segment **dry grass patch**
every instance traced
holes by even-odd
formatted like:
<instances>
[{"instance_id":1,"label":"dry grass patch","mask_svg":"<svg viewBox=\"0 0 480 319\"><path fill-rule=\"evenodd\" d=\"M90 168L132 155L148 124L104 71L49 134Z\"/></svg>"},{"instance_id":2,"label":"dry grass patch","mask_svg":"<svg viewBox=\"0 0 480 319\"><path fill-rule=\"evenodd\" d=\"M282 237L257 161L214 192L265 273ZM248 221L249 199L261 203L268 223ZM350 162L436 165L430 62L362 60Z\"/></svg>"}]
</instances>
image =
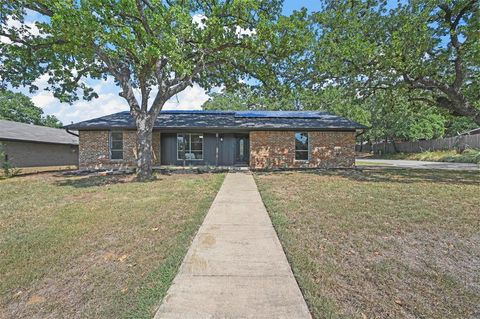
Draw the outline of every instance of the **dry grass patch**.
<instances>
[{"instance_id":1,"label":"dry grass patch","mask_svg":"<svg viewBox=\"0 0 480 319\"><path fill-rule=\"evenodd\" d=\"M51 174L19 177L0 181L0 318L146 318L150 317L170 284L195 232L198 228L220 186L224 176L219 174L161 176L159 180L147 183L135 183L131 177L56 177Z\"/></svg>"},{"instance_id":2,"label":"dry grass patch","mask_svg":"<svg viewBox=\"0 0 480 319\"><path fill-rule=\"evenodd\" d=\"M296 276L313 314L317 318L480 318L480 174L476 172L413 170L382 170L352 171L288 172L256 175L256 181Z\"/></svg>"},{"instance_id":3,"label":"dry grass patch","mask_svg":"<svg viewBox=\"0 0 480 319\"><path fill-rule=\"evenodd\" d=\"M480 164L480 149L466 149L461 153L454 150L449 150L427 151L419 153L396 153L386 154L375 156L377 158L385 159L408 160L430 161L441 162L446 162L469 163Z\"/></svg>"}]
</instances>

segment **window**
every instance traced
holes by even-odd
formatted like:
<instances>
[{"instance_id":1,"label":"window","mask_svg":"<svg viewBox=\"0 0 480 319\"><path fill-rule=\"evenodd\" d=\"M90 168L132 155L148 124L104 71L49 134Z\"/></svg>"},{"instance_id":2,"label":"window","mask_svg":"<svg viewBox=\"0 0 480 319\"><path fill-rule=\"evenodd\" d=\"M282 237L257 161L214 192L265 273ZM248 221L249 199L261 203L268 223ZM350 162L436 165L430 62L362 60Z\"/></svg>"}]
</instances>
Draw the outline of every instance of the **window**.
<instances>
[{"instance_id":1,"label":"window","mask_svg":"<svg viewBox=\"0 0 480 319\"><path fill-rule=\"evenodd\" d=\"M110 135L110 159L115 160L122 160L123 158L123 133L121 132L111 132Z\"/></svg>"},{"instance_id":2,"label":"window","mask_svg":"<svg viewBox=\"0 0 480 319\"><path fill-rule=\"evenodd\" d=\"M304 132L298 132L300 133L295 133L295 160L302 160L307 161L309 158L309 156L308 133Z\"/></svg>"},{"instance_id":3,"label":"window","mask_svg":"<svg viewBox=\"0 0 480 319\"><path fill-rule=\"evenodd\" d=\"M186 134L177 134L177 160L203 160L203 134L184 133Z\"/></svg>"}]
</instances>

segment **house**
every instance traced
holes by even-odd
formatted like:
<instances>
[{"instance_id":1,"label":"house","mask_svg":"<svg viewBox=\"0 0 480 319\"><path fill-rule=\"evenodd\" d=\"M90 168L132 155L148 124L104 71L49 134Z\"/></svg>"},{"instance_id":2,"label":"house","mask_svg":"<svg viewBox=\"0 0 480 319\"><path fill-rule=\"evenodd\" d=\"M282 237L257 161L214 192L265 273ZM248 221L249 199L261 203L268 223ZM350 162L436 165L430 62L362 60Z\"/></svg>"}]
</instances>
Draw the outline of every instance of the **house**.
<instances>
[{"instance_id":1,"label":"house","mask_svg":"<svg viewBox=\"0 0 480 319\"><path fill-rule=\"evenodd\" d=\"M66 130L10 121L0 120L0 141L3 151L3 158L0 158L0 165L6 160L15 167L32 167L55 166L69 166L78 165L78 137L72 134L67 133Z\"/></svg>"},{"instance_id":2,"label":"house","mask_svg":"<svg viewBox=\"0 0 480 319\"><path fill-rule=\"evenodd\" d=\"M339 167L350 167L354 165L355 134L366 127L342 117L323 112L303 111L191 111L161 111L154 125L152 142L154 165L177 165L248 166L253 169ZM110 115L66 126L67 129L78 130L80 143L79 154L81 168L127 166L135 165L136 153L135 149L136 139L134 119L128 111Z\"/></svg>"}]
</instances>

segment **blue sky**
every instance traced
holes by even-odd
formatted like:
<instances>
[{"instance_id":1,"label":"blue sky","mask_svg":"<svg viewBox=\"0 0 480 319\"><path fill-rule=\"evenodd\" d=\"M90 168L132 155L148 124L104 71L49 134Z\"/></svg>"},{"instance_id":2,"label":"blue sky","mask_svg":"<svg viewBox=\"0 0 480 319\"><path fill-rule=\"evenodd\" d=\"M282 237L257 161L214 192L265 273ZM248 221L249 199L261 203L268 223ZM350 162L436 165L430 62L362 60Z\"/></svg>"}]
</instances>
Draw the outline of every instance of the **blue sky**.
<instances>
[{"instance_id":1,"label":"blue sky","mask_svg":"<svg viewBox=\"0 0 480 319\"><path fill-rule=\"evenodd\" d=\"M23 89L20 91L30 96L35 104L43 109L46 114L51 114L57 117L65 124L81 121L121 111L128 110L128 106L124 99L118 96L119 88L115 86L112 79L105 81L97 81L87 80L88 83L94 86L95 90L99 95L99 98L89 101L79 100L72 105L65 103L61 103L53 97L50 92L42 90L46 85L47 77L45 76L37 80L37 84L41 89L33 94L28 94L28 91ZM206 93L198 84L183 91L166 103L163 109L200 109L201 105L209 98ZM284 13L289 14L293 11L305 7L311 11L318 11L320 6L320 2L311 0L286 0L284 3ZM27 23L31 23L39 18L32 15L27 17Z\"/></svg>"}]
</instances>

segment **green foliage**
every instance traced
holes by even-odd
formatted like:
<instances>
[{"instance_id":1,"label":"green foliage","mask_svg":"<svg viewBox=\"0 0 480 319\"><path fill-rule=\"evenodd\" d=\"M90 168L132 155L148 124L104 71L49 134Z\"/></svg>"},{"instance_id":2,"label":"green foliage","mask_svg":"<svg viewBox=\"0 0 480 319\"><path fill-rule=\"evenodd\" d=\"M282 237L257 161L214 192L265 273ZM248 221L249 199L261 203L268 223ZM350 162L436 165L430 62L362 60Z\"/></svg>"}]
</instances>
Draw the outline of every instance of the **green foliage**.
<instances>
[{"instance_id":1,"label":"green foliage","mask_svg":"<svg viewBox=\"0 0 480 319\"><path fill-rule=\"evenodd\" d=\"M294 99L290 97L274 96L263 90L255 89L247 85L243 85L234 90L210 93L210 97L202 106L203 109L210 110L289 110L294 109L295 106Z\"/></svg>"},{"instance_id":2,"label":"green foliage","mask_svg":"<svg viewBox=\"0 0 480 319\"><path fill-rule=\"evenodd\" d=\"M15 168L6 158L4 147L4 146L1 142L0 145L0 156L1 168L3 171L3 175L0 177L7 178L8 178L16 176L20 174L21 170L22 169Z\"/></svg>"},{"instance_id":3,"label":"green foliage","mask_svg":"<svg viewBox=\"0 0 480 319\"><path fill-rule=\"evenodd\" d=\"M30 98L20 93L15 93L5 89L0 89L0 119L45 126L61 128L62 124L54 115L44 115L42 109L34 105Z\"/></svg>"},{"instance_id":4,"label":"green foliage","mask_svg":"<svg viewBox=\"0 0 480 319\"><path fill-rule=\"evenodd\" d=\"M113 76L126 95L130 87L142 89L142 99L147 99L152 88L159 88L162 100L169 99L168 89L180 85L185 87L195 82L208 89L219 85L236 86L241 78L253 78L268 83L275 83L275 70L284 58L289 57L306 42L306 11L300 11L289 17L281 16L281 1L229 1L225 2L136 0L97 0L73 1L6 1L2 6L2 30L13 41L22 45L1 44L0 51L4 65L0 72L1 78L15 86L26 85L35 90L33 81L43 74L48 74L50 89L59 100L70 102L78 98L79 88L86 100L96 97L96 92L80 80L85 77L97 79ZM17 28L7 24L7 16L21 22L28 8L45 17L46 22L36 22L40 35L32 35L26 27Z\"/></svg>"},{"instance_id":5,"label":"green foliage","mask_svg":"<svg viewBox=\"0 0 480 319\"><path fill-rule=\"evenodd\" d=\"M452 117L444 114L438 109L429 107L420 101L409 101L407 92L395 91L382 91L367 97L352 96L349 90L339 87L328 87L321 90L308 90L298 91L296 96L278 94L271 98L272 93L261 90L245 87L236 90L210 94L211 98L203 105L203 109L236 110L294 110L299 108L303 110L315 110L326 111L343 116L370 127L363 137L365 140L398 139L410 141L443 137ZM463 125L458 121L457 129Z\"/></svg>"},{"instance_id":6,"label":"green foliage","mask_svg":"<svg viewBox=\"0 0 480 319\"><path fill-rule=\"evenodd\" d=\"M477 95L480 90L480 48L479 44L480 24L479 0L444 1L414 0L398 2L392 7L387 7L387 1L381 0L368 1L332 0L323 0L323 10L313 15L312 20L318 32L317 40L312 45L304 61L303 76L296 79L298 87L321 88L325 86L341 86L350 90L351 94L363 96L386 90L392 91L400 89L403 96L425 102L428 106L439 107L456 116L468 116L480 125L480 103ZM293 71L298 74L298 66L292 66Z\"/></svg>"},{"instance_id":7,"label":"green foliage","mask_svg":"<svg viewBox=\"0 0 480 319\"><path fill-rule=\"evenodd\" d=\"M71 102L80 98L79 93L87 100L97 97L94 89L86 84L83 78L100 79L113 77L128 105L137 125L138 137L144 140L136 146L139 156L137 173L141 179L148 179L152 172L152 162L149 156L153 123L167 100L195 83L206 89L223 86L230 88L238 86L241 80L255 80L267 86L275 87L279 82L277 75L285 60L299 55L311 36L305 10L298 11L287 17L281 14L282 0L235 1L91 0L76 1L64 0L47 1L37 0L7 0L2 3L0 15L0 33L13 43L0 43L0 78L14 87L27 86L34 91L38 89L33 82L40 76L47 74L50 92L61 101ZM40 34L34 34L22 23L28 9L43 17L35 24ZM11 21L21 22L18 28Z\"/></svg>"}]
</instances>

